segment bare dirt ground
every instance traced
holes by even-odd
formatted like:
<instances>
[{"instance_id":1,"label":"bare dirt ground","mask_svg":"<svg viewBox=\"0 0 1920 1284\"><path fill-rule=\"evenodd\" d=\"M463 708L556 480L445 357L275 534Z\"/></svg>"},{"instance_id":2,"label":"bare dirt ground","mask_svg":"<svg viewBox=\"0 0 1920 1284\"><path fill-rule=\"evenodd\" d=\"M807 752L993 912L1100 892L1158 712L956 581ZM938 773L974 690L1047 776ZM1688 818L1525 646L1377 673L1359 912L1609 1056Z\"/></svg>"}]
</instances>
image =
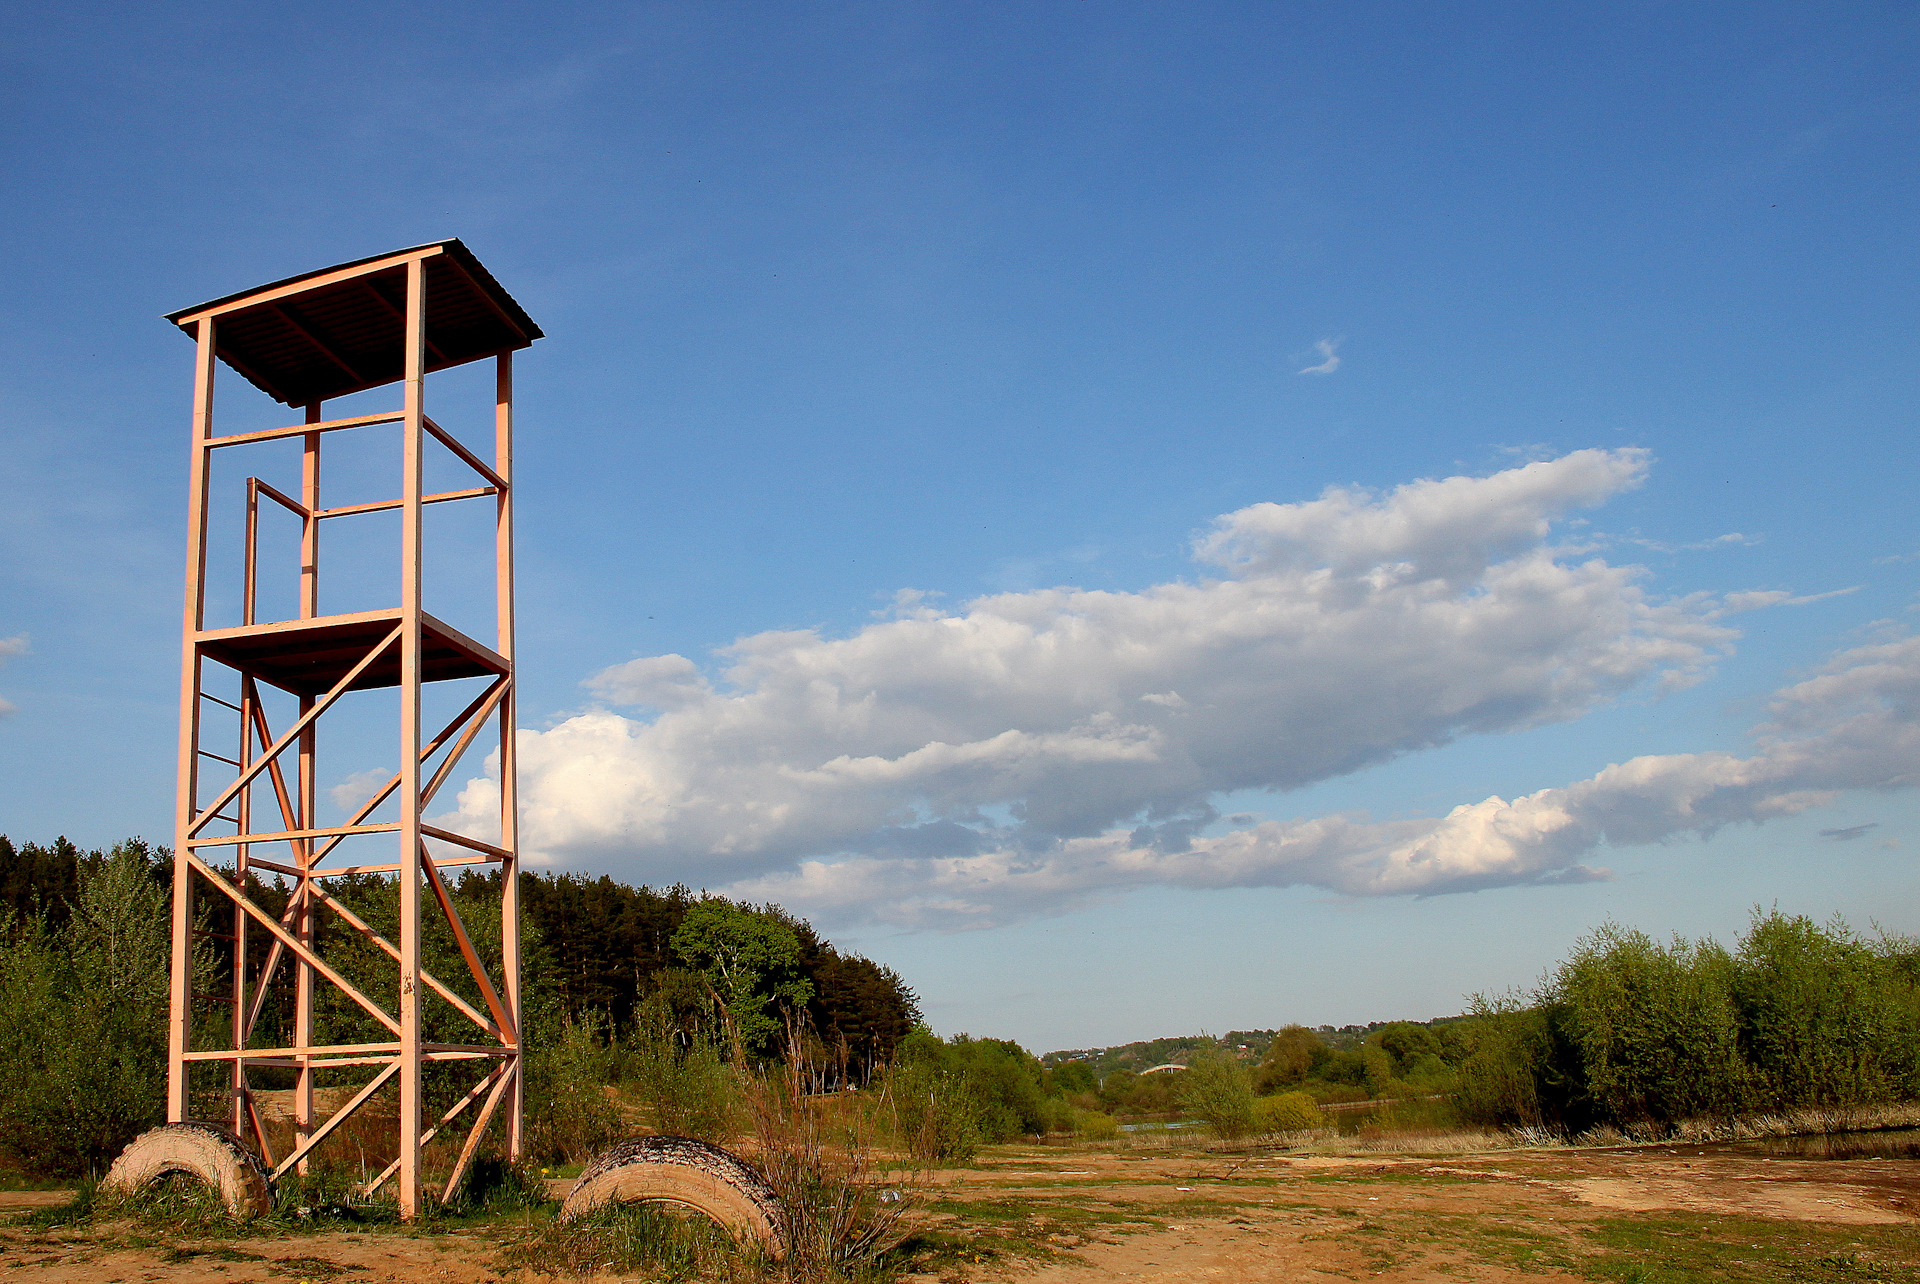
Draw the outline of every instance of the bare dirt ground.
<instances>
[{"instance_id":1,"label":"bare dirt ground","mask_svg":"<svg viewBox=\"0 0 1920 1284\"><path fill-rule=\"evenodd\" d=\"M1768 1158L1673 1147L1596 1150L1518 1150L1448 1155L1256 1154L1003 1147L971 1169L937 1172L926 1194L903 1280L1095 1284L1118 1280L1401 1281L1621 1280L1626 1281L1920 1280L1920 1161ZM541 1213L433 1234L394 1228L191 1240L125 1224L37 1229L10 1215L58 1199L48 1191L0 1194L0 1284L306 1280L467 1284L536 1278L501 1262L502 1246L531 1232Z\"/></svg>"}]
</instances>

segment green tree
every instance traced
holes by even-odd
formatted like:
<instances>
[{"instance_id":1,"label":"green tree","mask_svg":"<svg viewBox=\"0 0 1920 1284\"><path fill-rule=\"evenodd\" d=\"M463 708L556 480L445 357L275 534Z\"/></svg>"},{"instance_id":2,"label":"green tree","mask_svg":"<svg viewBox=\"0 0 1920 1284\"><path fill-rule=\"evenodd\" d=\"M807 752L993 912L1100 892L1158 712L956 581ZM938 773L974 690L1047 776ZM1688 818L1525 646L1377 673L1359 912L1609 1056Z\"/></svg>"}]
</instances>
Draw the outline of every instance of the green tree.
<instances>
[{"instance_id":1,"label":"green tree","mask_svg":"<svg viewBox=\"0 0 1920 1284\"><path fill-rule=\"evenodd\" d=\"M54 928L38 915L23 922L0 910L0 1097L0 1143L33 1169L60 1177L99 1171L137 1134L161 1120L164 1097L168 938L167 893L157 878L160 863L144 843L130 840L95 861L79 863L65 927ZM203 959L198 984L211 983Z\"/></svg>"},{"instance_id":2,"label":"green tree","mask_svg":"<svg viewBox=\"0 0 1920 1284\"><path fill-rule=\"evenodd\" d=\"M778 1011L796 1012L805 1007L813 989L800 970L800 941L790 926L714 897L691 905L671 941L675 954L701 975L743 1052L760 1055L770 1050L783 1030Z\"/></svg>"},{"instance_id":3,"label":"green tree","mask_svg":"<svg viewBox=\"0 0 1920 1284\"><path fill-rule=\"evenodd\" d=\"M1301 1025L1295 1024L1283 1027L1269 1044L1254 1076L1256 1089L1261 1092L1270 1092L1279 1087L1302 1082L1327 1061L1332 1053L1317 1033Z\"/></svg>"}]
</instances>

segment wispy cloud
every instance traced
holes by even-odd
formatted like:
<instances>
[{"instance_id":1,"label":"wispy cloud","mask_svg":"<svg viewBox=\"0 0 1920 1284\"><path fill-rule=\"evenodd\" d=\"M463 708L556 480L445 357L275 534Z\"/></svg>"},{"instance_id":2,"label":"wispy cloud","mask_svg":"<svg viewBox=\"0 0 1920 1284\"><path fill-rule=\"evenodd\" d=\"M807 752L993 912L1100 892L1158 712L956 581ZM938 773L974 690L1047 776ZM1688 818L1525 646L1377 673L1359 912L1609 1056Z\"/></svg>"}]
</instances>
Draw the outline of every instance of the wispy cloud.
<instances>
[{"instance_id":1,"label":"wispy cloud","mask_svg":"<svg viewBox=\"0 0 1920 1284\"><path fill-rule=\"evenodd\" d=\"M1675 544L1645 538L1631 537L1628 542L1655 552L1668 554L1689 551L1704 551L1735 547L1753 546L1762 542L1762 538L1737 532L1732 532L1706 540L1691 543Z\"/></svg>"},{"instance_id":2,"label":"wispy cloud","mask_svg":"<svg viewBox=\"0 0 1920 1284\"><path fill-rule=\"evenodd\" d=\"M1318 354L1322 359L1318 364L1308 366L1298 371L1299 374L1329 375L1338 370L1341 364L1341 359L1337 354L1337 349L1344 340L1343 338L1330 338L1317 341L1312 346L1312 351Z\"/></svg>"},{"instance_id":3,"label":"wispy cloud","mask_svg":"<svg viewBox=\"0 0 1920 1284\"><path fill-rule=\"evenodd\" d=\"M1840 841L1850 841L1865 836L1871 831L1878 828L1878 821L1841 828L1827 828L1818 831L1819 836Z\"/></svg>"},{"instance_id":4,"label":"wispy cloud","mask_svg":"<svg viewBox=\"0 0 1920 1284\"><path fill-rule=\"evenodd\" d=\"M22 634L12 637L0 639L0 664L13 657L26 654L31 650L28 635ZM4 698L0 698L0 717L5 717L17 711L17 706Z\"/></svg>"}]
</instances>

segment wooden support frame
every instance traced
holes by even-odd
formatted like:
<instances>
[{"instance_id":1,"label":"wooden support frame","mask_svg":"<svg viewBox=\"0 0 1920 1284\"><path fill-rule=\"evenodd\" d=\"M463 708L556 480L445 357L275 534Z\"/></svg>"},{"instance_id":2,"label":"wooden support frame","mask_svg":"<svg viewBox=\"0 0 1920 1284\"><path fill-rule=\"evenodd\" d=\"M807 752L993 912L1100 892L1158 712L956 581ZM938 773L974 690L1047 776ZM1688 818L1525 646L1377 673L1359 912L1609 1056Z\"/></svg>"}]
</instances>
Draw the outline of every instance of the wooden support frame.
<instances>
[{"instance_id":1,"label":"wooden support frame","mask_svg":"<svg viewBox=\"0 0 1920 1284\"><path fill-rule=\"evenodd\" d=\"M519 872L514 732L512 525L512 351L483 353L497 365L491 463L425 414L427 370L448 364L429 336L425 263L441 251L424 247L228 299L176 319L196 340L171 933L167 1118L187 1121L195 1099L191 1069L222 1073L230 1099L222 1120L259 1152L272 1172L305 1171L316 1147L385 1088L398 1088L400 1157L368 1189L393 1179L402 1215L416 1217L425 1198L451 1199L494 1119L502 1119L509 1156L523 1152ZM208 555L214 454L287 439L301 442L298 484L246 477L239 623L252 636L271 634L281 657L326 626L364 617L321 616L320 535L323 520L369 513L400 512L400 600L354 627L380 630L324 690L294 687L298 710L276 735L267 697L276 675L221 644L239 630L207 628ZM303 424L217 436L214 427L214 390L223 318L268 308L324 360L358 381L371 364L342 354L301 305L304 292L404 269L405 307L367 279L369 299L404 322L399 409L328 420L321 402L306 404ZM496 638L488 650L425 612L423 507L467 500L494 501ZM324 822L318 806L320 737L361 684L388 685L397 655L399 770L342 824ZM326 507L320 457L328 432L382 428L400 433L403 460L397 498ZM429 823L425 809L489 731L496 733L502 785L500 833L481 837ZM296 618L260 621L262 498L300 523ZM437 735L423 734L428 642L470 653L493 678ZM488 959L475 944L442 870L476 865L501 867L500 953ZM329 961L321 920L373 946L394 968L390 997L384 1002ZM316 1037L315 998L322 986L337 991L393 1038L377 1043L331 1043ZM294 1144L275 1156L248 1076L294 1072ZM392 877L400 905L391 940L328 886L347 874ZM438 1122L422 1127L423 1067L478 1061L492 1064ZM194 941L209 937L232 949L228 993L204 997L192 985ZM442 978L422 965L422 913L438 914L457 944L465 976ZM477 1104L451 1173L428 1192L422 1147ZM425 454L443 448L477 475L478 486L425 494ZM329 1119L314 1114L316 1076L357 1070L376 1070ZM436 1042L425 1034L429 994L473 1030L473 1043ZM291 991L291 1028L286 1046L256 1047L271 997ZM258 904L250 882L263 874L285 880L289 897L279 913ZM196 896L231 911L231 932L196 931ZM238 672L237 701L204 688L221 666ZM218 1023L196 1022L196 1006L212 1000L231 1007ZM368 861L360 853L384 836L397 858ZM226 740L224 709L238 717L238 742ZM213 854L230 849L231 868L212 865ZM369 819L383 805L397 819ZM489 294L489 307L513 320Z\"/></svg>"}]
</instances>

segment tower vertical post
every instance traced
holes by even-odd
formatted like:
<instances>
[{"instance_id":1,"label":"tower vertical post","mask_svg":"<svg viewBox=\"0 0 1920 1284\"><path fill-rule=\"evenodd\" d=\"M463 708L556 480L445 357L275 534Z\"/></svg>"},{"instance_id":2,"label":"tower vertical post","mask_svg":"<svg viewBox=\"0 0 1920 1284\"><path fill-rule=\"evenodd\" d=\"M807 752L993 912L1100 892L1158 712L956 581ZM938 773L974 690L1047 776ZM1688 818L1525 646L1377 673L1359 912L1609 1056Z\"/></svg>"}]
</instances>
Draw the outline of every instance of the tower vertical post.
<instances>
[{"instance_id":1,"label":"tower vertical post","mask_svg":"<svg viewBox=\"0 0 1920 1284\"><path fill-rule=\"evenodd\" d=\"M520 899L517 818L517 771L515 733L516 693L510 689L502 699L498 715L500 731L500 787L501 847L514 855L501 863L504 1002L515 1029L521 1028ZM509 484L499 489L496 501L496 558L497 650L512 666L515 655L515 632L512 480L513 476L513 354L507 351L496 358L495 431L495 473ZM516 1161L524 1157L524 1073L517 1067L509 1084L508 1155Z\"/></svg>"},{"instance_id":2,"label":"tower vertical post","mask_svg":"<svg viewBox=\"0 0 1920 1284\"><path fill-rule=\"evenodd\" d=\"M208 525L207 495L216 352L216 317L201 317L197 324L189 488L189 515L185 583L172 902L168 1052L167 1119L173 1123L187 1119L188 1079L186 1056L191 1043L193 888L186 858L189 827L196 814L201 658L195 639L204 619L206 548Z\"/></svg>"}]
</instances>

